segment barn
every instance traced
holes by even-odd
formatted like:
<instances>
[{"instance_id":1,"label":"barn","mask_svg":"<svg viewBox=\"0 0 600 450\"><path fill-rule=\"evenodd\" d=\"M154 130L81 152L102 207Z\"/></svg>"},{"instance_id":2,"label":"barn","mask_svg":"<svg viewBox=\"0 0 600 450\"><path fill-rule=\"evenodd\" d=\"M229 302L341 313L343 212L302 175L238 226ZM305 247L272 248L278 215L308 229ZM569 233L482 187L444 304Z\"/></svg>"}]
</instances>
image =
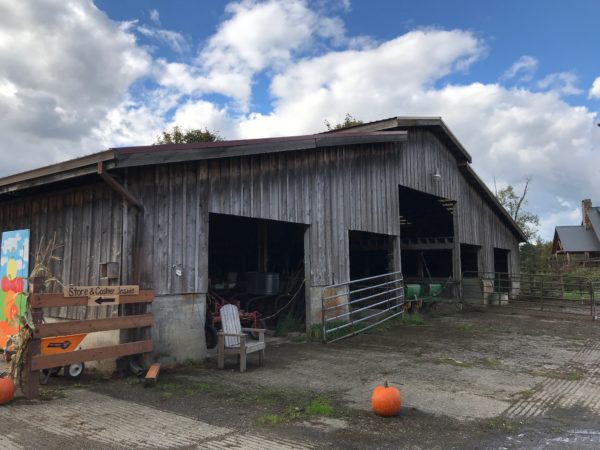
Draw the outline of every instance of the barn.
<instances>
[{"instance_id":1,"label":"barn","mask_svg":"<svg viewBox=\"0 0 600 450\"><path fill-rule=\"evenodd\" d=\"M240 286L256 305L275 313L292 299L307 328L322 322L325 293L344 291L353 279L367 279L383 274L402 274L405 280L424 278L459 281L466 277L488 272L518 273L519 269L518 243L525 240L522 232L471 168L471 157L440 118L391 118L335 132L312 135L204 143L116 148L0 179L0 230L30 229L32 251L45 239L57 235L60 259L53 262L53 274L65 284L76 285L131 284L154 290L152 335L156 353L178 361L203 358L206 353L204 327L207 303L213 294L224 297ZM76 306L48 310L45 315L61 319L77 319L82 313ZM98 315L111 315L110 307L96 309Z\"/></svg>"}]
</instances>

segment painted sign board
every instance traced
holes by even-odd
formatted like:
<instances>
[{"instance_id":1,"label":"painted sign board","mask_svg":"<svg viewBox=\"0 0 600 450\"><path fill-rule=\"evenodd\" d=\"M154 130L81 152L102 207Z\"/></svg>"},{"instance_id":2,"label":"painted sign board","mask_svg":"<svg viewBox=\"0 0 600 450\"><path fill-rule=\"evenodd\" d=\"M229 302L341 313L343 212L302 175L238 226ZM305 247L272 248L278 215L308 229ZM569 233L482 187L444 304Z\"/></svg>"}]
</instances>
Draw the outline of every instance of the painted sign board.
<instances>
[{"instance_id":1,"label":"painted sign board","mask_svg":"<svg viewBox=\"0 0 600 450\"><path fill-rule=\"evenodd\" d=\"M66 297L88 297L88 306L111 305L115 305L120 303L120 296L137 295L139 294L139 286L135 285L126 285L122 286L65 286L63 289L63 295Z\"/></svg>"},{"instance_id":2,"label":"painted sign board","mask_svg":"<svg viewBox=\"0 0 600 450\"><path fill-rule=\"evenodd\" d=\"M26 313L26 308L29 268L29 229L21 230L2 232L0 255L0 348L5 349L8 336L15 334L20 330L20 317Z\"/></svg>"}]
</instances>

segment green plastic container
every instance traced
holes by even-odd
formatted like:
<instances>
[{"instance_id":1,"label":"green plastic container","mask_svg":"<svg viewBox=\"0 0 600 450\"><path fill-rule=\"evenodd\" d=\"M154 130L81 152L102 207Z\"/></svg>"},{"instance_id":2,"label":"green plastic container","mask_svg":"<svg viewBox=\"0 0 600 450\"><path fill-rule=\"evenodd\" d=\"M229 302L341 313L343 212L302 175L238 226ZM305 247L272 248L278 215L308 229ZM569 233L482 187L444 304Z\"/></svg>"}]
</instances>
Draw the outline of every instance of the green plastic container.
<instances>
[{"instance_id":1,"label":"green plastic container","mask_svg":"<svg viewBox=\"0 0 600 450\"><path fill-rule=\"evenodd\" d=\"M405 284L405 299L414 299L418 298L421 294L422 289L420 284Z\"/></svg>"},{"instance_id":2,"label":"green plastic container","mask_svg":"<svg viewBox=\"0 0 600 450\"><path fill-rule=\"evenodd\" d=\"M441 294L443 288L442 284L435 283L431 283L430 285L429 283L429 295L433 297L437 296Z\"/></svg>"}]
</instances>

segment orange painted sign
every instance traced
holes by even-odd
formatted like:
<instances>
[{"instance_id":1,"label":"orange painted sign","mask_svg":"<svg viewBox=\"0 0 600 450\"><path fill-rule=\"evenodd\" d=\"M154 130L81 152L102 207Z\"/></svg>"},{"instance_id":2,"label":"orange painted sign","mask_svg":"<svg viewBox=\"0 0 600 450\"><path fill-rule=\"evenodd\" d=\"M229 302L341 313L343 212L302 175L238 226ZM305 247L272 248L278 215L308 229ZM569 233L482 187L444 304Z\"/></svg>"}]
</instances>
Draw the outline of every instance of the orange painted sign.
<instances>
[{"instance_id":1,"label":"orange painted sign","mask_svg":"<svg viewBox=\"0 0 600 450\"><path fill-rule=\"evenodd\" d=\"M52 355L75 351L87 334L83 334L79 334L44 338L41 339L41 351L42 355Z\"/></svg>"}]
</instances>

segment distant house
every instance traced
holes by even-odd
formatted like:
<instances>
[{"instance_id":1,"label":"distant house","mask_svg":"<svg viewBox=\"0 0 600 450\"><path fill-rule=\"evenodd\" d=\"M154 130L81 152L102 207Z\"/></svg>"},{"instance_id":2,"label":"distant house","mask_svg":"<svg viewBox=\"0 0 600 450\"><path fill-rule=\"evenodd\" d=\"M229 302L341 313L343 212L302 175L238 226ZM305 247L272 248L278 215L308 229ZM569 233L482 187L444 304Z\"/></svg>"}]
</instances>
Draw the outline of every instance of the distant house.
<instances>
[{"instance_id":1,"label":"distant house","mask_svg":"<svg viewBox=\"0 0 600 450\"><path fill-rule=\"evenodd\" d=\"M582 201L582 224L575 226L557 226L555 230L552 251L554 263L560 267L572 267L594 265L600 263L600 207L592 206L591 199L586 199Z\"/></svg>"}]
</instances>

